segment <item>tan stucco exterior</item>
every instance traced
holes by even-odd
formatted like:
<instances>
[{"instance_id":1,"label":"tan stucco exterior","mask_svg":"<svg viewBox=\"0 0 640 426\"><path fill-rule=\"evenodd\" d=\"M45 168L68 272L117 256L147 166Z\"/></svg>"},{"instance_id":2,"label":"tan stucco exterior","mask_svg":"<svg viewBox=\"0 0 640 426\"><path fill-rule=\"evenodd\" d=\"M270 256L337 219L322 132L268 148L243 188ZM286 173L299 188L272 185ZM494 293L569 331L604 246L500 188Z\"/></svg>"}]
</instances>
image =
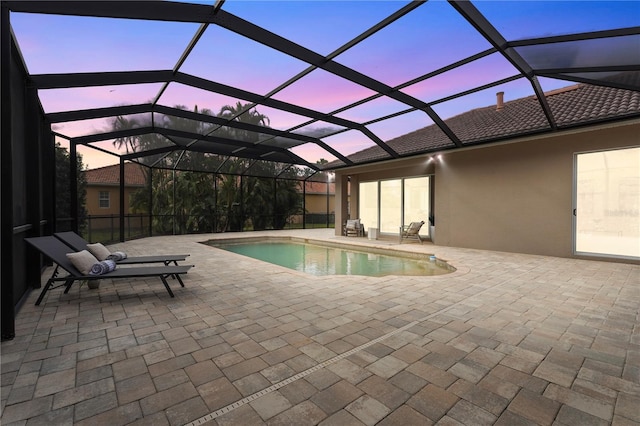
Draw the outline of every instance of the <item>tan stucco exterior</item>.
<instances>
[{"instance_id":1,"label":"tan stucco exterior","mask_svg":"<svg viewBox=\"0 0 640 426\"><path fill-rule=\"evenodd\" d=\"M316 213L327 214L327 194L322 194L315 193L311 194L305 194L305 208L308 213ZM333 193L330 193L328 199L329 197L329 207L328 211L331 215L335 210L335 198Z\"/></svg>"},{"instance_id":2,"label":"tan stucco exterior","mask_svg":"<svg viewBox=\"0 0 640 426\"><path fill-rule=\"evenodd\" d=\"M86 204L87 211L89 216L114 215L120 215L120 197L119 186L109 185L102 185L93 184L87 185ZM110 194L110 204L109 208L103 208L99 206L99 195L100 191L108 191ZM131 213L129 206L130 197L132 193L139 189L139 187L125 187L125 214Z\"/></svg>"},{"instance_id":3,"label":"tan stucco exterior","mask_svg":"<svg viewBox=\"0 0 640 426\"><path fill-rule=\"evenodd\" d=\"M434 174L435 181L434 207L435 213L435 244L441 245L565 257L573 257L573 225L572 220L574 181L574 154L584 152L636 146L640 145L640 119L625 123L609 124L588 129L564 131L552 135L533 137L500 144L442 152L442 160L428 163L428 156L344 169L336 171L337 188L342 189L348 175L352 182ZM344 205L336 205L339 221L347 214ZM358 202L352 186L352 217Z\"/></svg>"}]
</instances>

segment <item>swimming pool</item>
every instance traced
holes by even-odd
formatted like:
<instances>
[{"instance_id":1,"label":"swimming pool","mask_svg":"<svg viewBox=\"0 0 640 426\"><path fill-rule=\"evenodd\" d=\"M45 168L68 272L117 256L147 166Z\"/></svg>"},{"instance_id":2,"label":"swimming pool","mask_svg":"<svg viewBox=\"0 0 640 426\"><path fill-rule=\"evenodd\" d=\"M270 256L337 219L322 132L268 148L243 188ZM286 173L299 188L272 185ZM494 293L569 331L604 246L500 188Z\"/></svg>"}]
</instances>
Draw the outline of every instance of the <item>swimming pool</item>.
<instances>
[{"instance_id":1,"label":"swimming pool","mask_svg":"<svg viewBox=\"0 0 640 426\"><path fill-rule=\"evenodd\" d=\"M316 276L331 275L358 275L379 277L389 275L418 276L429 276L447 274L456 270L446 262L425 254L415 257L403 256L399 253L390 254L379 249L374 252L361 248L327 245L323 245L319 242L310 243L288 239L247 239L243 240L209 240L206 244L225 250Z\"/></svg>"}]
</instances>

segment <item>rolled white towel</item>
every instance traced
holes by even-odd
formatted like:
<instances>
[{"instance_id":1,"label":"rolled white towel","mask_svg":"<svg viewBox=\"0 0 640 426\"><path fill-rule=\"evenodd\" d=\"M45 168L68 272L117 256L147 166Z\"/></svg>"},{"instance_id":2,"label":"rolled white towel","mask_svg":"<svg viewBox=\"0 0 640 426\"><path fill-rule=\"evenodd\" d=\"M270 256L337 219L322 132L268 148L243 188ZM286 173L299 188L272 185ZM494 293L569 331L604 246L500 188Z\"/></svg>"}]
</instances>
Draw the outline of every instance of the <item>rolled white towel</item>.
<instances>
[{"instance_id":1,"label":"rolled white towel","mask_svg":"<svg viewBox=\"0 0 640 426\"><path fill-rule=\"evenodd\" d=\"M112 260L106 260L95 263L91 268L90 275L102 275L112 271L116 269L116 263Z\"/></svg>"},{"instance_id":2,"label":"rolled white towel","mask_svg":"<svg viewBox=\"0 0 640 426\"><path fill-rule=\"evenodd\" d=\"M124 252L120 251L116 251L112 253L107 257L108 260L112 260L117 262L127 258L127 254Z\"/></svg>"}]
</instances>

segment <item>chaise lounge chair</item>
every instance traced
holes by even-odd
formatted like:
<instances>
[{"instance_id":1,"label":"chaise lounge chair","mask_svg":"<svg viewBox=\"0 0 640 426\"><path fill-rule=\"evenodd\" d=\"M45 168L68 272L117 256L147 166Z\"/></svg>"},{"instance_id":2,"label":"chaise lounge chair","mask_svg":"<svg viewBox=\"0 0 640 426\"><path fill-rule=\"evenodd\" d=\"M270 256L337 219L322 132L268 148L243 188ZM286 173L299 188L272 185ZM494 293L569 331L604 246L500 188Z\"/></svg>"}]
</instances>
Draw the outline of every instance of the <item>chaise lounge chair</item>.
<instances>
[{"instance_id":1,"label":"chaise lounge chair","mask_svg":"<svg viewBox=\"0 0 640 426\"><path fill-rule=\"evenodd\" d=\"M124 259L115 261L119 265L137 264L150 263L164 263L166 266L172 263L177 266L179 261L184 261L190 254L179 254L175 255L168 255L146 256L128 257ZM71 231L55 233L53 235L75 251L87 250L91 252L89 244L86 240L76 233Z\"/></svg>"},{"instance_id":2,"label":"chaise lounge chair","mask_svg":"<svg viewBox=\"0 0 640 426\"><path fill-rule=\"evenodd\" d=\"M44 297L45 293L52 288L57 288L64 285L65 289L64 294L68 293L74 281L106 279L128 278L159 277L162 281L167 291L171 297L175 297L167 281L167 277L171 276L175 276L183 288L184 284L179 275L186 274L193 265L179 265L181 266L170 265L138 267L129 267L117 269L101 275L92 275L81 273L66 256L67 253L74 253L75 251L53 236L44 236L42 237L25 238L25 241L49 258L57 265L52 275L48 280L37 300L35 305L39 305ZM58 277L58 268L64 269L69 275L62 277ZM52 287L55 281L63 282L65 283Z\"/></svg>"},{"instance_id":3,"label":"chaise lounge chair","mask_svg":"<svg viewBox=\"0 0 640 426\"><path fill-rule=\"evenodd\" d=\"M407 239L414 238L418 240L422 245L422 240L419 232L422 226L426 222L421 221L419 222L412 222L408 225L402 226L400 228L400 244L403 238Z\"/></svg>"}]
</instances>

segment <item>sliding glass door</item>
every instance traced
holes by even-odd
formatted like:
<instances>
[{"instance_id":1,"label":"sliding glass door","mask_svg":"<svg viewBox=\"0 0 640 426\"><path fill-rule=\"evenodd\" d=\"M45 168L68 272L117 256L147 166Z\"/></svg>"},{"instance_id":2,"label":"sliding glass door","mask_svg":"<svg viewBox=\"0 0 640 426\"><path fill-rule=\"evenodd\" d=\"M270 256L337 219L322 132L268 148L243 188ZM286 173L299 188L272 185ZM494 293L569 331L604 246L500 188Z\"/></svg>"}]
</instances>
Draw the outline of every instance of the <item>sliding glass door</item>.
<instances>
[{"instance_id":1,"label":"sliding glass door","mask_svg":"<svg viewBox=\"0 0 640 426\"><path fill-rule=\"evenodd\" d=\"M404 224L407 225L411 222L424 220L425 224L421 230L420 234L428 234L428 219L430 215L430 207L429 202L430 198L429 181L429 177L421 177L419 178L408 178L404 180L404 206L403 210Z\"/></svg>"},{"instance_id":2,"label":"sliding glass door","mask_svg":"<svg viewBox=\"0 0 640 426\"><path fill-rule=\"evenodd\" d=\"M640 258L640 147L615 150L577 154L575 158L574 242L576 254L589 254L621 257Z\"/></svg>"},{"instance_id":3,"label":"sliding glass door","mask_svg":"<svg viewBox=\"0 0 640 426\"><path fill-rule=\"evenodd\" d=\"M359 208L360 218L365 227L365 230L370 227L374 228L378 228L378 182L364 182L359 184Z\"/></svg>"},{"instance_id":4,"label":"sliding glass door","mask_svg":"<svg viewBox=\"0 0 640 426\"><path fill-rule=\"evenodd\" d=\"M399 180L386 180L380 182L380 233L397 233L402 220L402 181L398 179Z\"/></svg>"},{"instance_id":5,"label":"sliding glass door","mask_svg":"<svg viewBox=\"0 0 640 426\"><path fill-rule=\"evenodd\" d=\"M400 225L406 225L414 221L425 221L424 225L420 232L421 235L428 235L428 219L430 215L430 176L422 177L361 182L359 188L359 210L362 221L366 227L378 228L381 233L392 234L398 234Z\"/></svg>"}]
</instances>

